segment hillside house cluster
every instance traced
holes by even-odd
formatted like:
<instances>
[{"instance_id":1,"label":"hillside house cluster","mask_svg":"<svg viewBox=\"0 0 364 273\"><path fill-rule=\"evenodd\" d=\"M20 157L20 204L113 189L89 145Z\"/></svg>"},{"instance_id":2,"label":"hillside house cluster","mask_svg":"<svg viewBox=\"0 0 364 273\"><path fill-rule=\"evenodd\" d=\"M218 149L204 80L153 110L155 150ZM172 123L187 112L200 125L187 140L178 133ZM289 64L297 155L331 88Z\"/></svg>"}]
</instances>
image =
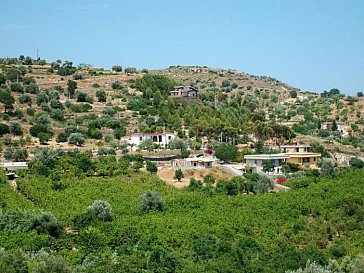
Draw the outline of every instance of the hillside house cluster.
<instances>
[{"instance_id":1,"label":"hillside house cluster","mask_svg":"<svg viewBox=\"0 0 364 273\"><path fill-rule=\"evenodd\" d=\"M284 152L285 153L273 154L265 154L249 155L245 155L244 158L245 163L244 168L245 172L249 172L263 173L263 162L267 160L271 160L274 166L274 171L269 174L278 174L282 173L282 166L290 163L297 164L305 168L318 169L317 163L318 159L322 155L319 153L315 153L311 152L311 146L304 144L299 144L295 145L285 145L281 146Z\"/></svg>"}]
</instances>

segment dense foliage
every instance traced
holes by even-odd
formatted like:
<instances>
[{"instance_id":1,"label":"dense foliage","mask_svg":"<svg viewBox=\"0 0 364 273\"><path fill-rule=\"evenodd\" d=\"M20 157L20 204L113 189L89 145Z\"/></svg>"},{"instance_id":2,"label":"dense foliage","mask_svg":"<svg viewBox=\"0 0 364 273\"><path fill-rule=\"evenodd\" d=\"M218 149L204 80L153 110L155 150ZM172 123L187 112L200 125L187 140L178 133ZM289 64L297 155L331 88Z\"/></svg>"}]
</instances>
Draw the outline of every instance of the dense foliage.
<instances>
[{"instance_id":1,"label":"dense foliage","mask_svg":"<svg viewBox=\"0 0 364 273\"><path fill-rule=\"evenodd\" d=\"M52 237L47 228L55 217L43 213L36 217L36 225L31 218L25 225L36 229L13 229L1 228L0 233L0 243L7 250L0 255L11 255L16 249L33 250L48 249L65 258L59 263L70 270L75 270L76 264L81 272L139 272L143 270L149 272L220 272L223 267L225 272L283 272L305 266L308 259L322 265L328 264L330 259L340 259L347 255L354 256L363 252L364 247L362 218L364 207L362 177L364 169L353 169L338 174L334 180L329 177L312 177L290 180L291 191L258 195L235 194L227 196L223 190L210 191L215 180L208 175L202 183L207 184L198 190L178 190L163 184L153 175L137 173L106 178L93 177L77 179L64 173L58 178L49 178L28 174L18 181L22 196L14 192L5 184L0 185L2 205L1 215L18 215L15 209L20 203L25 209L20 215L37 214L39 208L52 213L71 229L77 229L77 233L67 231ZM53 188L55 181L65 184L61 189ZM57 161L52 161L48 154L50 165L57 167ZM23 262L32 262L30 257ZM62 155L59 160L66 162ZM41 229L39 223L45 223ZM37 157L45 159L45 155ZM230 186L225 190L230 191Z\"/></svg>"}]
</instances>

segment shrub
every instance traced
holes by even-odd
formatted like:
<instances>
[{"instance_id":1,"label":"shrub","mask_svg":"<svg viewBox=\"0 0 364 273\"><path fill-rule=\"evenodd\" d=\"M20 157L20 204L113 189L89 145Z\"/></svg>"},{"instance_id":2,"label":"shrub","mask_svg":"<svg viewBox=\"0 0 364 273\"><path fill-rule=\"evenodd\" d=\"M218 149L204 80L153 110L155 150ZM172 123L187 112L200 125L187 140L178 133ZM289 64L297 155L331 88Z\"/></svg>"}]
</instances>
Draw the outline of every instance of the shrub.
<instances>
[{"instance_id":1,"label":"shrub","mask_svg":"<svg viewBox=\"0 0 364 273\"><path fill-rule=\"evenodd\" d=\"M79 72L77 72L73 74L73 79L76 80L81 80L83 78L83 74Z\"/></svg>"},{"instance_id":2,"label":"shrub","mask_svg":"<svg viewBox=\"0 0 364 273\"><path fill-rule=\"evenodd\" d=\"M112 85L112 89L123 89L124 86L119 82L117 81L118 82L113 82Z\"/></svg>"},{"instance_id":3,"label":"shrub","mask_svg":"<svg viewBox=\"0 0 364 273\"><path fill-rule=\"evenodd\" d=\"M10 85L10 90L14 92L23 93L24 91L24 89L21 83L13 82Z\"/></svg>"},{"instance_id":4,"label":"shrub","mask_svg":"<svg viewBox=\"0 0 364 273\"><path fill-rule=\"evenodd\" d=\"M21 124L17 123L18 122L13 122L12 124L11 122L10 129L11 133L15 135L19 135L17 136L23 135L23 132Z\"/></svg>"},{"instance_id":5,"label":"shrub","mask_svg":"<svg viewBox=\"0 0 364 273\"><path fill-rule=\"evenodd\" d=\"M39 86L35 83L30 83L30 84L25 86L25 93L37 94L39 91Z\"/></svg>"},{"instance_id":6,"label":"shrub","mask_svg":"<svg viewBox=\"0 0 364 273\"><path fill-rule=\"evenodd\" d=\"M116 111L112 108L111 107L107 107L101 112L105 115L111 116L111 117L115 115Z\"/></svg>"},{"instance_id":7,"label":"shrub","mask_svg":"<svg viewBox=\"0 0 364 273\"><path fill-rule=\"evenodd\" d=\"M52 214L49 212L42 212L41 214L33 219L31 229L36 231L39 235L40 234L42 233L51 235L53 237L57 238L62 234L64 225Z\"/></svg>"},{"instance_id":8,"label":"shrub","mask_svg":"<svg viewBox=\"0 0 364 273\"><path fill-rule=\"evenodd\" d=\"M124 69L125 73L130 74L132 74L137 73L137 69L133 67L128 67Z\"/></svg>"},{"instance_id":9,"label":"shrub","mask_svg":"<svg viewBox=\"0 0 364 273\"><path fill-rule=\"evenodd\" d=\"M26 161L28 157L28 153L26 149L15 149L17 150L13 151L12 157L14 161L18 162L21 161Z\"/></svg>"},{"instance_id":10,"label":"shrub","mask_svg":"<svg viewBox=\"0 0 364 273\"><path fill-rule=\"evenodd\" d=\"M118 65L114 65L113 67L112 65L112 70L116 72L122 72L122 66Z\"/></svg>"},{"instance_id":11,"label":"shrub","mask_svg":"<svg viewBox=\"0 0 364 273\"><path fill-rule=\"evenodd\" d=\"M92 205L87 208L87 212L93 214L98 220L105 221L111 221L112 219L112 215L111 213L112 209L110 205L107 201L99 200L95 200Z\"/></svg>"},{"instance_id":12,"label":"shrub","mask_svg":"<svg viewBox=\"0 0 364 273\"><path fill-rule=\"evenodd\" d=\"M72 273L72 271L67 262L63 257L51 255L45 254L47 255L43 255L36 257L35 261L32 262L31 271L28 272L39 273L51 272L56 273Z\"/></svg>"},{"instance_id":13,"label":"shrub","mask_svg":"<svg viewBox=\"0 0 364 273\"><path fill-rule=\"evenodd\" d=\"M43 103L48 103L49 101L49 97L47 93L43 91L41 91L37 96L37 104L38 106L42 104Z\"/></svg>"},{"instance_id":14,"label":"shrub","mask_svg":"<svg viewBox=\"0 0 364 273\"><path fill-rule=\"evenodd\" d=\"M73 144L79 146L83 145L85 143L85 139L83 135L84 134L78 133L74 133L70 134L70 135L68 139L68 143L71 144Z\"/></svg>"},{"instance_id":15,"label":"shrub","mask_svg":"<svg viewBox=\"0 0 364 273\"><path fill-rule=\"evenodd\" d=\"M223 144L216 148L215 153L215 155L218 159L229 162L234 161L235 161L238 155L238 151L237 151L236 147L229 145L225 145Z\"/></svg>"},{"instance_id":16,"label":"shrub","mask_svg":"<svg viewBox=\"0 0 364 273\"><path fill-rule=\"evenodd\" d=\"M67 142L69 136L70 135L65 132L60 132L57 137L56 140L57 143L66 142Z\"/></svg>"},{"instance_id":17,"label":"shrub","mask_svg":"<svg viewBox=\"0 0 364 273\"><path fill-rule=\"evenodd\" d=\"M364 161L358 158L354 157L350 159L349 163L352 168L358 168L356 169L364 168Z\"/></svg>"},{"instance_id":18,"label":"shrub","mask_svg":"<svg viewBox=\"0 0 364 273\"><path fill-rule=\"evenodd\" d=\"M146 170L152 174L155 173L157 173L158 169L158 168L155 163L151 162L152 161L147 161L146 166Z\"/></svg>"},{"instance_id":19,"label":"shrub","mask_svg":"<svg viewBox=\"0 0 364 273\"><path fill-rule=\"evenodd\" d=\"M189 191L193 191L203 188L203 183L199 180L194 179L196 178L192 178L191 177L190 182L187 188L188 188Z\"/></svg>"},{"instance_id":20,"label":"shrub","mask_svg":"<svg viewBox=\"0 0 364 273\"><path fill-rule=\"evenodd\" d=\"M229 84L231 84L229 80L224 80L221 85L223 87L227 87L231 85Z\"/></svg>"},{"instance_id":21,"label":"shrub","mask_svg":"<svg viewBox=\"0 0 364 273\"><path fill-rule=\"evenodd\" d=\"M321 169L321 175L323 176L327 176L334 177L336 173L336 169L334 163L330 160L325 160L322 162Z\"/></svg>"},{"instance_id":22,"label":"shrub","mask_svg":"<svg viewBox=\"0 0 364 273\"><path fill-rule=\"evenodd\" d=\"M41 144L44 144L50 140L52 136L50 133L45 132L41 132L36 136L38 137Z\"/></svg>"},{"instance_id":23,"label":"shrub","mask_svg":"<svg viewBox=\"0 0 364 273\"><path fill-rule=\"evenodd\" d=\"M38 137L38 134L41 133L48 133L50 128L49 127L48 125L44 124L37 124L33 126L31 126L29 132L30 130L30 134L34 137Z\"/></svg>"},{"instance_id":24,"label":"shrub","mask_svg":"<svg viewBox=\"0 0 364 273\"><path fill-rule=\"evenodd\" d=\"M174 178L178 180L180 182L184 176L184 175L181 169L179 169L175 171L175 175Z\"/></svg>"},{"instance_id":25,"label":"shrub","mask_svg":"<svg viewBox=\"0 0 364 273\"><path fill-rule=\"evenodd\" d=\"M297 98L297 92L295 90L291 90L290 93L290 97L293 98Z\"/></svg>"},{"instance_id":26,"label":"shrub","mask_svg":"<svg viewBox=\"0 0 364 273\"><path fill-rule=\"evenodd\" d=\"M236 89L238 86L238 84L236 83L232 83L231 86L232 89Z\"/></svg>"},{"instance_id":27,"label":"shrub","mask_svg":"<svg viewBox=\"0 0 364 273\"><path fill-rule=\"evenodd\" d=\"M50 117L51 115L51 118L57 121L60 121L61 122L65 120L64 113L64 111L59 109L54 110L52 111Z\"/></svg>"},{"instance_id":28,"label":"shrub","mask_svg":"<svg viewBox=\"0 0 364 273\"><path fill-rule=\"evenodd\" d=\"M330 248L330 250L333 256L337 258L344 257L347 253L347 252L344 246L343 245L335 244Z\"/></svg>"},{"instance_id":29,"label":"shrub","mask_svg":"<svg viewBox=\"0 0 364 273\"><path fill-rule=\"evenodd\" d=\"M1 124L0 122L0 134L1 136L6 134L10 133L10 129L8 125L4 124Z\"/></svg>"},{"instance_id":30,"label":"shrub","mask_svg":"<svg viewBox=\"0 0 364 273\"><path fill-rule=\"evenodd\" d=\"M9 160L13 158L13 153L12 149L8 148L4 151L4 158L7 160Z\"/></svg>"},{"instance_id":31,"label":"shrub","mask_svg":"<svg viewBox=\"0 0 364 273\"><path fill-rule=\"evenodd\" d=\"M265 193L274 188L274 182L272 178L265 174L255 173L251 174L247 174L246 177L248 183L246 184L250 185L251 189L255 194L260 193Z\"/></svg>"},{"instance_id":32,"label":"shrub","mask_svg":"<svg viewBox=\"0 0 364 273\"><path fill-rule=\"evenodd\" d=\"M31 108L27 108L26 111L26 113L30 116L34 116L35 112L35 110L34 109L30 107Z\"/></svg>"},{"instance_id":33,"label":"shrub","mask_svg":"<svg viewBox=\"0 0 364 273\"><path fill-rule=\"evenodd\" d=\"M76 82L72 80L68 80L67 85L67 90L69 98L73 98L73 97L75 93L76 88L77 90L77 82Z\"/></svg>"},{"instance_id":34,"label":"shrub","mask_svg":"<svg viewBox=\"0 0 364 273\"><path fill-rule=\"evenodd\" d=\"M81 91L78 91L76 95L76 98L77 102L86 102L93 103L93 97L85 92Z\"/></svg>"},{"instance_id":35,"label":"shrub","mask_svg":"<svg viewBox=\"0 0 364 273\"><path fill-rule=\"evenodd\" d=\"M96 139L102 139L103 137L103 135L100 129L94 128L89 128L87 131L87 135L89 138Z\"/></svg>"},{"instance_id":36,"label":"shrub","mask_svg":"<svg viewBox=\"0 0 364 273\"><path fill-rule=\"evenodd\" d=\"M32 100L30 95L27 93L23 94L19 97L19 103L24 104L32 105L30 104L32 104Z\"/></svg>"},{"instance_id":37,"label":"shrub","mask_svg":"<svg viewBox=\"0 0 364 273\"><path fill-rule=\"evenodd\" d=\"M106 102L106 100L107 96L105 91L100 89L99 88L96 92L96 97L97 97L99 102Z\"/></svg>"},{"instance_id":38,"label":"shrub","mask_svg":"<svg viewBox=\"0 0 364 273\"><path fill-rule=\"evenodd\" d=\"M50 101L50 106L54 109L61 109L63 108L62 104L58 99L52 98Z\"/></svg>"},{"instance_id":39,"label":"shrub","mask_svg":"<svg viewBox=\"0 0 364 273\"><path fill-rule=\"evenodd\" d=\"M164 206L164 203L162 199L159 194L159 193L148 191L146 193L142 194L139 198L139 205L142 212L147 213L151 211L162 211Z\"/></svg>"},{"instance_id":40,"label":"shrub","mask_svg":"<svg viewBox=\"0 0 364 273\"><path fill-rule=\"evenodd\" d=\"M48 104L48 103L43 102L43 104L42 102L40 106L42 110L42 111L46 112L50 112L51 110Z\"/></svg>"}]
</instances>

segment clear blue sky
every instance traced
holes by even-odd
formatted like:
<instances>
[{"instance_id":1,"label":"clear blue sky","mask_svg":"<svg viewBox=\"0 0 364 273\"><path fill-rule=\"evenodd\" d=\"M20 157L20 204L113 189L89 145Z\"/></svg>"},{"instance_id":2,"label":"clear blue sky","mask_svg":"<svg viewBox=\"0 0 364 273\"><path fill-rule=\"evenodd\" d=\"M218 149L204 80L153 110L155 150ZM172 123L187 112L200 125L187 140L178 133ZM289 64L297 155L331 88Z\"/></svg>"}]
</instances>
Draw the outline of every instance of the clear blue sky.
<instances>
[{"instance_id":1,"label":"clear blue sky","mask_svg":"<svg viewBox=\"0 0 364 273\"><path fill-rule=\"evenodd\" d=\"M92 0L87 1L73 0L54 1L48 0L0 0L0 57L17 57L22 54L36 57L36 49L40 50L40 57L49 61L60 60L72 60L75 64L86 63L105 68L109 68L114 64L150 69L167 67L171 65L205 65L210 67L236 69L250 74L271 76L301 89L318 92L335 87L348 94L353 94L364 89L364 0L220 0L106 0L102 1Z\"/></svg>"}]
</instances>

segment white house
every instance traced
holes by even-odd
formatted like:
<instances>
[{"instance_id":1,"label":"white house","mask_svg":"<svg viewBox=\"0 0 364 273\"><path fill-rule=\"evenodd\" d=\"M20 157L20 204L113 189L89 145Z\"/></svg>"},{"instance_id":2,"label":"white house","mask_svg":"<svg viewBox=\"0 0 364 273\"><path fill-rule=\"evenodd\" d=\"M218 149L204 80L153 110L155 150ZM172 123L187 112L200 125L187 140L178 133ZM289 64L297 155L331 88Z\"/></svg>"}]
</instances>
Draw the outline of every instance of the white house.
<instances>
[{"instance_id":1,"label":"white house","mask_svg":"<svg viewBox=\"0 0 364 273\"><path fill-rule=\"evenodd\" d=\"M27 169L28 167L28 166L27 162L1 162L0 164L0 168L4 169L5 170L10 170Z\"/></svg>"},{"instance_id":2,"label":"white house","mask_svg":"<svg viewBox=\"0 0 364 273\"><path fill-rule=\"evenodd\" d=\"M176 159L171 161L171 167L178 168L212 168L214 165L216 160L213 158L203 158L205 157L199 158L196 157L194 158Z\"/></svg>"},{"instance_id":3,"label":"white house","mask_svg":"<svg viewBox=\"0 0 364 273\"><path fill-rule=\"evenodd\" d=\"M298 144L296 145L282 145L280 146L284 153L301 153L310 152L311 150L311 145L307 144Z\"/></svg>"},{"instance_id":4,"label":"white house","mask_svg":"<svg viewBox=\"0 0 364 273\"><path fill-rule=\"evenodd\" d=\"M263 161L269 160L273 162L274 166L274 172L271 173L277 174L282 173L282 166L286 164L288 159L289 159L289 156L285 154L259 154L257 155L245 155L244 157L245 165L251 167L252 172L258 173L262 173L263 171Z\"/></svg>"},{"instance_id":5,"label":"white house","mask_svg":"<svg viewBox=\"0 0 364 273\"><path fill-rule=\"evenodd\" d=\"M175 139L175 135L176 134L167 132L165 133L134 133L129 136L122 137L121 140L126 142L129 144L134 144L135 146L139 146L142 142L150 138L153 142L162 146L165 146L169 144L171 140Z\"/></svg>"}]
</instances>

